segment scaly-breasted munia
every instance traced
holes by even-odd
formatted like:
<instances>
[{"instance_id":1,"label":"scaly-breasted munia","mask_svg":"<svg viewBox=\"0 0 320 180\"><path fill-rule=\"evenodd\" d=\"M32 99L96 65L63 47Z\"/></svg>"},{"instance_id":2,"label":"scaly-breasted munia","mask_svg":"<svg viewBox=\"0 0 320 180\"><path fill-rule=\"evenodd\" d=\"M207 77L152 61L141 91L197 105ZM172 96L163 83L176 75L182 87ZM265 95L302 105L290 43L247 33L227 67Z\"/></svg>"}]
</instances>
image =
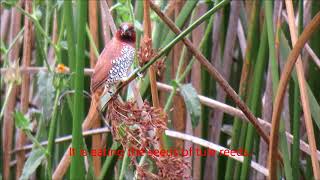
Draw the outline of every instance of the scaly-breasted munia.
<instances>
[{"instance_id":1,"label":"scaly-breasted munia","mask_svg":"<svg viewBox=\"0 0 320 180\"><path fill-rule=\"evenodd\" d=\"M92 93L96 91L101 88L105 91L107 90L121 80L125 79L128 75L128 71L134 59L135 49L135 41L136 37L133 25L128 23L123 23L120 27L115 36L105 47L98 60L93 73L91 80L91 89Z\"/></svg>"},{"instance_id":2,"label":"scaly-breasted munia","mask_svg":"<svg viewBox=\"0 0 320 180\"><path fill-rule=\"evenodd\" d=\"M124 80L127 78L130 67L134 59L135 50L136 34L133 25L129 23L124 23L120 25L120 26L112 40L106 44L104 49L100 55L96 64L93 74L91 78L91 91L92 99L91 104L84 126L85 128L87 121L89 128L93 120L97 118L99 114L97 110L99 106L98 104L100 97L106 93L108 93L110 89L116 86L119 82Z\"/></svg>"}]
</instances>

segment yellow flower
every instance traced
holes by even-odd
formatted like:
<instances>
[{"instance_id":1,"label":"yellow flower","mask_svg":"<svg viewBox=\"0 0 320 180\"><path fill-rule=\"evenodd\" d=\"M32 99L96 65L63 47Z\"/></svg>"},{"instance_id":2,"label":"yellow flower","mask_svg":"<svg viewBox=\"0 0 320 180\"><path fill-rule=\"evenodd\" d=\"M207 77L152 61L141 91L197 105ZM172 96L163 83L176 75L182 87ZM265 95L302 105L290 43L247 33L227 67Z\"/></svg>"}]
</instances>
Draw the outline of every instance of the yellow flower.
<instances>
[{"instance_id":1,"label":"yellow flower","mask_svg":"<svg viewBox=\"0 0 320 180\"><path fill-rule=\"evenodd\" d=\"M58 64L56 68L56 72L59 73L65 73L69 72L69 68L63 64Z\"/></svg>"}]
</instances>

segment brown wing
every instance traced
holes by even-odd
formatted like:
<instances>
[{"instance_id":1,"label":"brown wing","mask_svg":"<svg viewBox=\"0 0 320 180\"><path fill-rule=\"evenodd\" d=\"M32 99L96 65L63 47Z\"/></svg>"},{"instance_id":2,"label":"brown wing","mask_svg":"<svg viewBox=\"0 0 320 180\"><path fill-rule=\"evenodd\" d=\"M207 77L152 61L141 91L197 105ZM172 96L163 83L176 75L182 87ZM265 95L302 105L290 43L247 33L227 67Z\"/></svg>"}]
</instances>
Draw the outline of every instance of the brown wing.
<instances>
[{"instance_id":1,"label":"brown wing","mask_svg":"<svg viewBox=\"0 0 320 180\"><path fill-rule=\"evenodd\" d=\"M122 44L114 38L110 41L109 41L100 55L96 64L93 74L91 78L91 92L95 92L98 89L103 86L103 84L107 81L109 74L109 72L112 67L112 60L116 59L120 55L122 47Z\"/></svg>"}]
</instances>

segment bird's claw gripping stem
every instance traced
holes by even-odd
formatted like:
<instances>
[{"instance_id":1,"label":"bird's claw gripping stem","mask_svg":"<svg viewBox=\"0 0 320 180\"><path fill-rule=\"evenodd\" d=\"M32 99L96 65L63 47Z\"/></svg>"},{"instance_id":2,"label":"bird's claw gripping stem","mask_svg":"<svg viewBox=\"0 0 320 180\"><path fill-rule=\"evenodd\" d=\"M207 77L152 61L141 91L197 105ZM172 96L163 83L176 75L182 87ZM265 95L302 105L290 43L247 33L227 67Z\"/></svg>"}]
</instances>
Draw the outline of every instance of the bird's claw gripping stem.
<instances>
[{"instance_id":1,"label":"bird's claw gripping stem","mask_svg":"<svg viewBox=\"0 0 320 180\"><path fill-rule=\"evenodd\" d=\"M144 75L140 72L139 71L138 67L137 70L137 74L139 78L142 78L143 76Z\"/></svg>"}]
</instances>

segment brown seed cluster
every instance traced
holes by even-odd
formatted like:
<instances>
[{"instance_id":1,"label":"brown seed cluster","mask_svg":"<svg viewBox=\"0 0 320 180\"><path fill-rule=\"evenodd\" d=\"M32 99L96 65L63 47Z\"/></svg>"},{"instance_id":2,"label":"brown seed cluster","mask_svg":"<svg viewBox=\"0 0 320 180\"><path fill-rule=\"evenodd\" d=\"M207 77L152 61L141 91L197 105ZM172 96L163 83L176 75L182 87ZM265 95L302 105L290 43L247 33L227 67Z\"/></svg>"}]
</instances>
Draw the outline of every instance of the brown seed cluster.
<instances>
[{"instance_id":1,"label":"brown seed cluster","mask_svg":"<svg viewBox=\"0 0 320 180\"><path fill-rule=\"evenodd\" d=\"M159 108L155 108L149 105L149 103L145 102L142 108L138 108L134 102L127 102L123 103L116 99L113 99L108 106L108 118L111 122L113 135L116 140L119 140L124 147L131 147L136 149L140 149L151 148L153 144L157 143L158 139L155 135L150 136L151 133L157 131L163 132L166 128L166 123L167 115L163 110Z\"/></svg>"},{"instance_id":2,"label":"brown seed cluster","mask_svg":"<svg viewBox=\"0 0 320 180\"><path fill-rule=\"evenodd\" d=\"M160 78L165 70L165 66L166 68L165 63L165 58L158 60L155 64L157 70L157 74Z\"/></svg>"},{"instance_id":3,"label":"brown seed cluster","mask_svg":"<svg viewBox=\"0 0 320 180\"><path fill-rule=\"evenodd\" d=\"M145 38L141 46L141 47L137 53L137 54L139 58L139 65L142 66L146 64L146 63L150 61L149 60L153 58L156 54L153 48L152 47L152 42L150 38Z\"/></svg>"},{"instance_id":4,"label":"brown seed cluster","mask_svg":"<svg viewBox=\"0 0 320 180\"><path fill-rule=\"evenodd\" d=\"M182 176L185 179L189 179L190 177L186 175L185 174L185 169L187 169L191 168L191 164L186 162L184 159L184 158L177 156L169 156L165 157L157 157L154 159L156 164L158 168L158 176L162 178L160 179L181 179Z\"/></svg>"},{"instance_id":5,"label":"brown seed cluster","mask_svg":"<svg viewBox=\"0 0 320 180\"><path fill-rule=\"evenodd\" d=\"M139 58L139 64L141 67L147 63L154 57L157 55L157 54L153 48L152 47L152 42L150 38L148 39L145 38L141 46L141 47L137 53L137 54ZM156 68L158 77L159 75L160 77L162 73L165 69L165 66L164 59L163 59L156 61L154 65Z\"/></svg>"},{"instance_id":6,"label":"brown seed cluster","mask_svg":"<svg viewBox=\"0 0 320 180\"><path fill-rule=\"evenodd\" d=\"M124 149L135 149L139 150L143 149L147 152L159 148L157 146L160 142L155 132L163 132L167 129L166 125L167 119L167 115L162 108L157 108L150 106L150 104L145 101L142 108L138 108L134 102L122 102L118 99L114 99L109 102L107 116L107 118L111 121L113 138L121 143ZM190 178L184 175L184 170L191 167L184 159L183 157L177 156L157 156L153 154L149 154L147 159L140 167L137 162L137 157L133 156L130 156L132 164L133 164L137 172L139 179L181 179L181 177ZM155 165L156 168L150 171L151 165Z\"/></svg>"}]
</instances>

